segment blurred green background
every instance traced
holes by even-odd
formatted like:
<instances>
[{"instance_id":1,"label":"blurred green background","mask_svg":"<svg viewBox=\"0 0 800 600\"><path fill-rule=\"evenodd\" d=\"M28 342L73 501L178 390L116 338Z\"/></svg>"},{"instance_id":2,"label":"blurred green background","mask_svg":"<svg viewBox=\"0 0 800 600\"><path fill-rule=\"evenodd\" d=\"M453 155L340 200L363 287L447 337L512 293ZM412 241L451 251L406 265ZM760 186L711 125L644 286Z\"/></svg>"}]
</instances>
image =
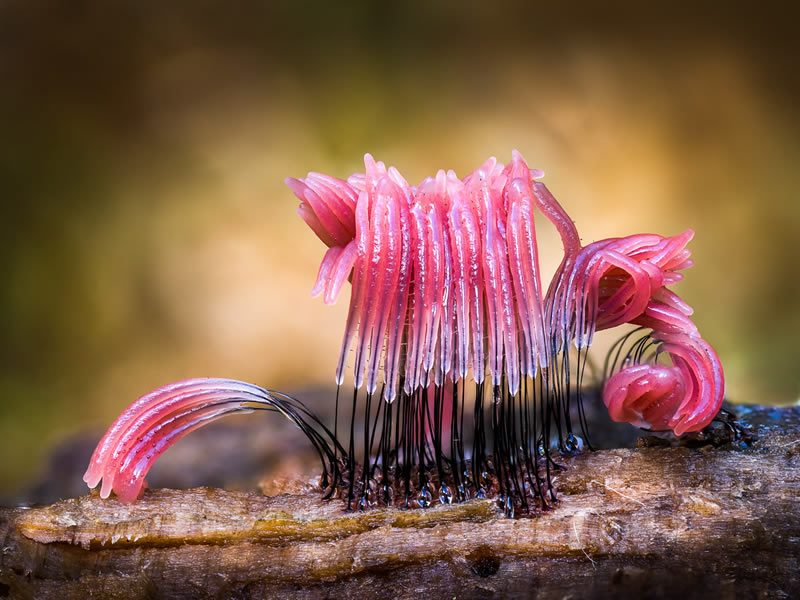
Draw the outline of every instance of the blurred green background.
<instances>
[{"instance_id":1,"label":"blurred green background","mask_svg":"<svg viewBox=\"0 0 800 600\"><path fill-rule=\"evenodd\" d=\"M727 8L588 3L567 9L523 3L420 3L368 4L175 1L167 3L0 0L0 197L2 201L0 321L0 493L21 487L37 474L50 447L66 436L86 428L102 431L135 397L167 382L194 376L228 376L290 391L316 384L331 387L347 300L332 308L308 297L324 247L294 214L297 202L282 180L312 170L343 176L360 169L364 151L397 166L414 183L443 166L464 175L493 154L505 162L515 147L547 174L546 183L576 221L584 241L644 231L673 234L692 226L695 264L678 290L696 310L696 323L724 360L730 400L738 403L796 402L800 388L795 348L800 324L797 300L800 168L796 20L761 4L752 15ZM561 259L558 240L549 227L541 225L541 251L548 271Z\"/></svg>"}]
</instances>

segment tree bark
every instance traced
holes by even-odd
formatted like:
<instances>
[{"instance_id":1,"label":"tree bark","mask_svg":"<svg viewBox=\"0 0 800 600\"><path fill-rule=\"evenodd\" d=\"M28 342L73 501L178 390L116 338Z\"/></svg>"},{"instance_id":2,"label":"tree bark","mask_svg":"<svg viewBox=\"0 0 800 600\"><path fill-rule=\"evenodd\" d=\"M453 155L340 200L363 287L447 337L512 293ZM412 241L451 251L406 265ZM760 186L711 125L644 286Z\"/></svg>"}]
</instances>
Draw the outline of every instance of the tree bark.
<instances>
[{"instance_id":1,"label":"tree bark","mask_svg":"<svg viewBox=\"0 0 800 600\"><path fill-rule=\"evenodd\" d=\"M560 460L569 468L556 476L560 502L554 510L518 519L506 519L491 501L481 500L421 510L378 509L346 513L340 500L322 501L316 492L271 496L207 488L150 491L131 507L101 498L95 493L37 508L0 508L0 598L190 598L355 597L430 598L523 596L541 598L685 598L800 598L800 409L741 409L759 439L749 446L657 447L598 451Z\"/></svg>"}]
</instances>

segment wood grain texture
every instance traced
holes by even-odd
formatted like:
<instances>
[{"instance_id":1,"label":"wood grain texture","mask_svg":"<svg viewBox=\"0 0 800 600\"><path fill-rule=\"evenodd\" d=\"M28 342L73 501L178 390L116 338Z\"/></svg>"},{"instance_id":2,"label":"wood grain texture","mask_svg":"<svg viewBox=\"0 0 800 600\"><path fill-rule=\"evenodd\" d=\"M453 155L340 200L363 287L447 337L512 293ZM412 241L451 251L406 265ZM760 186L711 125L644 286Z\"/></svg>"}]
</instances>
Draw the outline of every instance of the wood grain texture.
<instances>
[{"instance_id":1,"label":"wood grain texture","mask_svg":"<svg viewBox=\"0 0 800 600\"><path fill-rule=\"evenodd\" d=\"M800 598L800 409L743 409L745 420L752 423L760 439L749 447L664 447L606 450L562 460L569 468L556 478L561 502L556 509L531 518L506 519L489 500L412 510L382 509L347 514L339 501L323 502L315 492L269 496L207 488L150 491L132 507L91 494L41 507L0 509L0 598L205 598L336 597L448 598L457 597L623 598L638 596L652 598Z\"/></svg>"}]
</instances>

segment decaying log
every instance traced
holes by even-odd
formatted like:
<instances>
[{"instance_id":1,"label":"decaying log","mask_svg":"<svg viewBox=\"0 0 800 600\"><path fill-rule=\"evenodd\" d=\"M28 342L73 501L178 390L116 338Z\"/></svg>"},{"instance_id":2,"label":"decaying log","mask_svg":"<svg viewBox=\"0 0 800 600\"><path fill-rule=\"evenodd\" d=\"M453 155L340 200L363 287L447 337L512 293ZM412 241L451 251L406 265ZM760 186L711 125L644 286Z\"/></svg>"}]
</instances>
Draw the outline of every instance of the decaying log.
<instances>
[{"instance_id":1,"label":"decaying log","mask_svg":"<svg viewBox=\"0 0 800 600\"><path fill-rule=\"evenodd\" d=\"M506 519L490 501L480 500L422 510L379 509L346 513L340 501L322 501L316 492L268 497L258 494L199 488L187 491L153 490L132 507L92 494L38 508L0 509L0 597L79 599L91 597L124 598L418 597L439 598L465 597L608 598L785 598L800 597L800 408L782 409L747 409L744 420L753 423L758 440L749 446L731 444L721 448L656 447L603 451L562 459L569 469L558 475L559 507L530 518Z\"/></svg>"}]
</instances>

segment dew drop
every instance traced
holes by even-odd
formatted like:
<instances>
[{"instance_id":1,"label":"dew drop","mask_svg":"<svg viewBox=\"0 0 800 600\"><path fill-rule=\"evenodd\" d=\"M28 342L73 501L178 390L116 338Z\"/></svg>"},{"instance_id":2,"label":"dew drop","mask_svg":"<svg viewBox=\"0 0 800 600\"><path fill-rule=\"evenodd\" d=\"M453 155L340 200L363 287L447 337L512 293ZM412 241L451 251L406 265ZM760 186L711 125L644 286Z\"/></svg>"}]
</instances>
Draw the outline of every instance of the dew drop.
<instances>
[{"instance_id":1,"label":"dew drop","mask_svg":"<svg viewBox=\"0 0 800 600\"><path fill-rule=\"evenodd\" d=\"M422 487L420 491L417 495L417 501L418 505L422 508L427 508L431 505L432 499L432 495L428 488L427 484L426 486Z\"/></svg>"},{"instance_id":2,"label":"dew drop","mask_svg":"<svg viewBox=\"0 0 800 600\"><path fill-rule=\"evenodd\" d=\"M431 494L426 488L422 488L417 496L417 504L419 504L420 508L428 508L431 504Z\"/></svg>"},{"instance_id":3,"label":"dew drop","mask_svg":"<svg viewBox=\"0 0 800 600\"><path fill-rule=\"evenodd\" d=\"M439 499L442 504L450 504L453 502L453 498L452 494L446 484L442 484L439 490Z\"/></svg>"},{"instance_id":4,"label":"dew drop","mask_svg":"<svg viewBox=\"0 0 800 600\"><path fill-rule=\"evenodd\" d=\"M459 501L466 501L470 499L470 495L468 489L465 484L460 484L458 487L458 493Z\"/></svg>"},{"instance_id":5,"label":"dew drop","mask_svg":"<svg viewBox=\"0 0 800 600\"><path fill-rule=\"evenodd\" d=\"M581 453L584 448L584 443L582 439L572 433L569 433L564 443L564 447L561 451L561 455L574 456Z\"/></svg>"},{"instance_id":6,"label":"dew drop","mask_svg":"<svg viewBox=\"0 0 800 600\"><path fill-rule=\"evenodd\" d=\"M381 499L385 506L392 506L394 498L394 491L391 485L387 483L383 483L381 486Z\"/></svg>"},{"instance_id":7,"label":"dew drop","mask_svg":"<svg viewBox=\"0 0 800 600\"><path fill-rule=\"evenodd\" d=\"M543 440L539 439L536 446L536 451L539 456L542 456L546 454L546 450L547 450Z\"/></svg>"},{"instance_id":8,"label":"dew drop","mask_svg":"<svg viewBox=\"0 0 800 600\"><path fill-rule=\"evenodd\" d=\"M514 518L514 505L511 497L510 496L505 499L505 515L509 518Z\"/></svg>"}]
</instances>

